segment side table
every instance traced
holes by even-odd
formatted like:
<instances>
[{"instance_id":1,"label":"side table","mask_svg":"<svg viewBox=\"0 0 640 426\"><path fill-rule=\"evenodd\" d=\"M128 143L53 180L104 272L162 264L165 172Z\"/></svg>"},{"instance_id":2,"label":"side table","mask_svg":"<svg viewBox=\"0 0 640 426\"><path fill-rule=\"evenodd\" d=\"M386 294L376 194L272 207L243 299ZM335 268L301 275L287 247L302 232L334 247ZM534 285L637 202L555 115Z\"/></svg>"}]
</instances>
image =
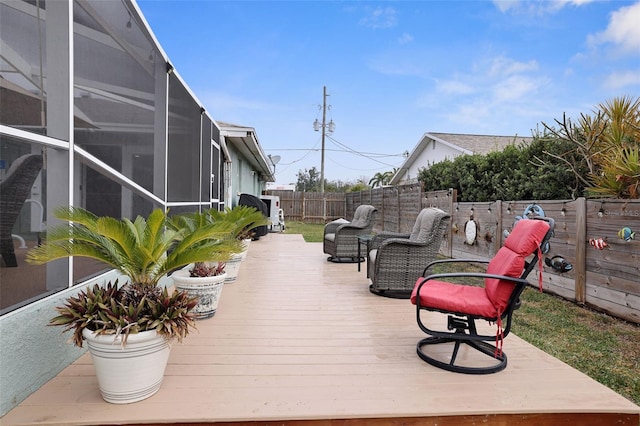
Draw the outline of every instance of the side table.
<instances>
[{"instance_id":1,"label":"side table","mask_svg":"<svg viewBox=\"0 0 640 426\"><path fill-rule=\"evenodd\" d=\"M364 234L362 235L358 235L357 237L358 243L357 252L357 256L358 272L362 271L361 270L361 263L362 261L361 248L364 243L366 249L366 253L364 254L368 254L368 252L369 242L373 239L375 235L369 234Z\"/></svg>"}]
</instances>

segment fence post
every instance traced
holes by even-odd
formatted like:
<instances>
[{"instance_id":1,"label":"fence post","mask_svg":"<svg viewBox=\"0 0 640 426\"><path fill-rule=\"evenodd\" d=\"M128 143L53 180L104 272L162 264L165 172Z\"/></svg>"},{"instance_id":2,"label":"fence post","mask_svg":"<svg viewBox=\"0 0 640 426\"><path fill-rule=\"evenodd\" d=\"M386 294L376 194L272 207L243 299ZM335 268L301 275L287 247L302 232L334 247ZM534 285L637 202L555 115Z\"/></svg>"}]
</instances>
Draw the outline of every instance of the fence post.
<instances>
[{"instance_id":1,"label":"fence post","mask_svg":"<svg viewBox=\"0 0 640 426\"><path fill-rule=\"evenodd\" d=\"M576 200L576 237L575 258L575 262L574 266L575 270L575 299L577 303L584 304L586 300L586 246L587 224L586 216L587 204L585 197L581 197Z\"/></svg>"},{"instance_id":2,"label":"fence post","mask_svg":"<svg viewBox=\"0 0 640 426\"><path fill-rule=\"evenodd\" d=\"M502 204L502 200L496 200L496 220L497 224L496 229L496 235L498 251L503 244L503 227Z\"/></svg>"},{"instance_id":3,"label":"fence post","mask_svg":"<svg viewBox=\"0 0 640 426\"><path fill-rule=\"evenodd\" d=\"M455 189L449 187L449 195L450 193L449 202L449 212L450 216L448 233L447 234L448 242L447 257L452 259L453 255L453 230L452 225L453 227L454 211L454 202L457 198L457 193Z\"/></svg>"},{"instance_id":4,"label":"fence post","mask_svg":"<svg viewBox=\"0 0 640 426\"><path fill-rule=\"evenodd\" d=\"M323 194L323 199L322 197L323 203L323 215L322 213L323 219L323 223L326 223L327 221L327 198L325 194Z\"/></svg>"},{"instance_id":5,"label":"fence post","mask_svg":"<svg viewBox=\"0 0 640 426\"><path fill-rule=\"evenodd\" d=\"M303 191L302 196L302 221L305 222L306 216L306 192Z\"/></svg>"},{"instance_id":6,"label":"fence post","mask_svg":"<svg viewBox=\"0 0 640 426\"><path fill-rule=\"evenodd\" d=\"M397 220L397 232L402 232L401 227L401 207L400 205L401 201L400 190L398 186L393 186L395 187L391 187L395 190L396 197L397 213L396 212ZM402 189L404 190L404 186Z\"/></svg>"}]
</instances>

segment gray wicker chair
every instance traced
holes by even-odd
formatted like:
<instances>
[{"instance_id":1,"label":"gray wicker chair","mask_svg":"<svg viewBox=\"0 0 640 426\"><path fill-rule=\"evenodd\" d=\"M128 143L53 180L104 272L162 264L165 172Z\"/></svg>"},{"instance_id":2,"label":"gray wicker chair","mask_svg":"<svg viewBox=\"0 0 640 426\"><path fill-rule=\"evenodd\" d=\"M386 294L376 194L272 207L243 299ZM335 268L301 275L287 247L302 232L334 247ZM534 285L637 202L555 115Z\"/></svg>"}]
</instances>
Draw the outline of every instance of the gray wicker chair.
<instances>
[{"instance_id":1,"label":"gray wicker chair","mask_svg":"<svg viewBox=\"0 0 640 426\"><path fill-rule=\"evenodd\" d=\"M360 235L371 234L374 225L377 217L377 209L370 205L360 205L355 209L353 220L349 222L343 219L339 219L328 223L324 226L323 250L325 254L329 254L328 260L335 262L357 262L358 246L359 242L357 238Z\"/></svg>"},{"instance_id":2,"label":"gray wicker chair","mask_svg":"<svg viewBox=\"0 0 640 426\"><path fill-rule=\"evenodd\" d=\"M449 225L450 215L442 210L435 208L425 208L419 214L413 227L411 234L405 234L384 232L375 236L369 245L367 257L367 275L371 280L370 291L375 294L388 297L409 299L417 278L420 277L425 266L436 259L444 235Z\"/></svg>"},{"instance_id":3,"label":"gray wicker chair","mask_svg":"<svg viewBox=\"0 0 640 426\"><path fill-rule=\"evenodd\" d=\"M10 166L5 177L0 184L0 253L4 262L7 267L15 267L17 266L12 235L12 230L26 200L29 196L32 187L43 166L43 159L41 155L33 154L28 154L17 158Z\"/></svg>"}]
</instances>

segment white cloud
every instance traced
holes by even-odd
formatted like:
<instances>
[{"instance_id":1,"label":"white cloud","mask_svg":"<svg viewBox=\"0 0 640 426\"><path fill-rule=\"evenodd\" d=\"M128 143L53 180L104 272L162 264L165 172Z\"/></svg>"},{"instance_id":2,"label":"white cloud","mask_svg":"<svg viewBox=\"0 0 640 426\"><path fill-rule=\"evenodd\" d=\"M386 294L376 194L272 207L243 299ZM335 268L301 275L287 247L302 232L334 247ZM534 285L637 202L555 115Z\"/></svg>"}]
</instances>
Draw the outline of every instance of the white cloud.
<instances>
[{"instance_id":1,"label":"white cloud","mask_svg":"<svg viewBox=\"0 0 640 426\"><path fill-rule=\"evenodd\" d=\"M574 6L578 7L592 2L597 0L552 0L548 1L532 0L493 0L494 5L500 12L505 13L511 12L514 13L524 13L537 15L556 12L567 6Z\"/></svg>"},{"instance_id":2,"label":"white cloud","mask_svg":"<svg viewBox=\"0 0 640 426\"><path fill-rule=\"evenodd\" d=\"M538 80L520 75L514 75L496 83L493 87L493 97L495 101L499 102L514 101L521 100L533 95L542 83Z\"/></svg>"},{"instance_id":3,"label":"white cloud","mask_svg":"<svg viewBox=\"0 0 640 426\"><path fill-rule=\"evenodd\" d=\"M620 47L622 51L631 53L636 55L640 54L640 1L630 6L623 7L612 13L607 29L602 32L592 35L588 37L588 42L593 45L611 43Z\"/></svg>"},{"instance_id":4,"label":"white cloud","mask_svg":"<svg viewBox=\"0 0 640 426\"><path fill-rule=\"evenodd\" d=\"M411 34L405 33L403 33L398 39L399 44L406 44L412 42L414 38Z\"/></svg>"},{"instance_id":5,"label":"white cloud","mask_svg":"<svg viewBox=\"0 0 640 426\"><path fill-rule=\"evenodd\" d=\"M434 90L424 94L417 104L421 108L435 110L442 120L441 127L451 126L462 132L485 132L489 134L510 134L516 122L531 122L532 128L541 115L550 105L540 105L539 99L545 99L552 80L539 70L539 64L535 61L518 61L505 56L492 57L467 68L473 71L440 80L436 80Z\"/></svg>"},{"instance_id":6,"label":"white cloud","mask_svg":"<svg viewBox=\"0 0 640 426\"><path fill-rule=\"evenodd\" d=\"M368 10L368 14L359 21L361 25L375 29L384 29L394 27L397 23L397 19L396 10L391 7L380 7Z\"/></svg>"},{"instance_id":7,"label":"white cloud","mask_svg":"<svg viewBox=\"0 0 640 426\"><path fill-rule=\"evenodd\" d=\"M525 72L530 71L534 71L538 69L538 65L536 61L532 60L528 62L520 62L507 58L501 56L501 57L494 58L490 66L489 75L502 75L506 76Z\"/></svg>"},{"instance_id":8,"label":"white cloud","mask_svg":"<svg viewBox=\"0 0 640 426\"><path fill-rule=\"evenodd\" d=\"M632 86L640 86L640 69L635 71L630 71L616 72L611 74L606 78L604 82L604 86L609 89L617 90L625 87Z\"/></svg>"},{"instance_id":9,"label":"white cloud","mask_svg":"<svg viewBox=\"0 0 640 426\"><path fill-rule=\"evenodd\" d=\"M505 13L511 10L518 8L519 4L519 0L494 0L493 2L496 7L497 8L503 13Z\"/></svg>"}]
</instances>

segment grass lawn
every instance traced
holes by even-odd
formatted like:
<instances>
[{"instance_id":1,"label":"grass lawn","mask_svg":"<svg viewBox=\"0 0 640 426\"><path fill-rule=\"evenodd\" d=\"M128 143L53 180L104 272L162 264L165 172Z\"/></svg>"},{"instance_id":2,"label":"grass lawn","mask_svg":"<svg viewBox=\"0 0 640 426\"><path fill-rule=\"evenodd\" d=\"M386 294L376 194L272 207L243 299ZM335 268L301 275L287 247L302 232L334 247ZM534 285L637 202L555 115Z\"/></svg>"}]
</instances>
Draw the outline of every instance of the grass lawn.
<instances>
[{"instance_id":1,"label":"grass lawn","mask_svg":"<svg viewBox=\"0 0 640 426\"><path fill-rule=\"evenodd\" d=\"M513 333L546 352L607 386L640 406L640 326L626 322L575 304L553 295L539 292L536 288L530 287L525 290L522 297L522 306L514 315ZM302 234L306 242L321 242L323 237L323 225L306 224L298 222L287 222L286 233Z\"/></svg>"}]
</instances>

